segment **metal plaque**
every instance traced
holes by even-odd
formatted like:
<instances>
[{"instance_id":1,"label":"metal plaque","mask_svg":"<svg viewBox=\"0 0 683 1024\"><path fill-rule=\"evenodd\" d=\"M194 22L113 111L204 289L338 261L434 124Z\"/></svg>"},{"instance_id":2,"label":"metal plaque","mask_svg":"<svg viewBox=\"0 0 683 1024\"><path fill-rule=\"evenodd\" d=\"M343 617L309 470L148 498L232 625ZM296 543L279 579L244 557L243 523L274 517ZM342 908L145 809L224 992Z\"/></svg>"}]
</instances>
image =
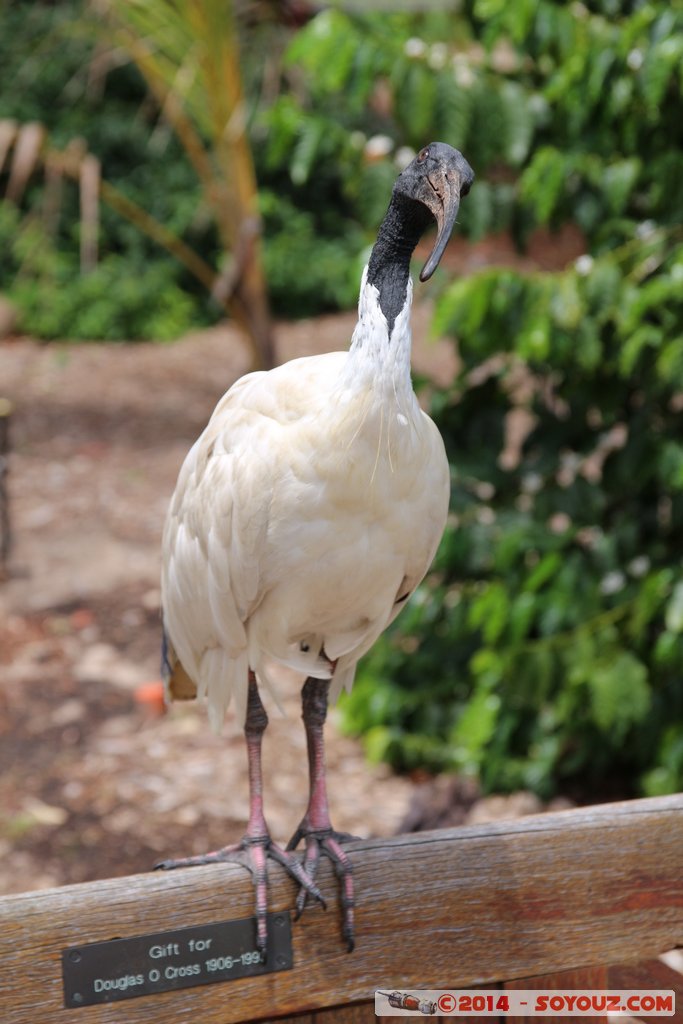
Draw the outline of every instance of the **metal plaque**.
<instances>
[{"instance_id":1,"label":"metal plaque","mask_svg":"<svg viewBox=\"0 0 683 1024\"><path fill-rule=\"evenodd\" d=\"M291 924L289 912L268 913L267 959L263 963L256 947L256 919L252 918L208 924L66 948L62 953L64 1004L69 1008L112 1002L146 995L290 969L292 965Z\"/></svg>"}]
</instances>

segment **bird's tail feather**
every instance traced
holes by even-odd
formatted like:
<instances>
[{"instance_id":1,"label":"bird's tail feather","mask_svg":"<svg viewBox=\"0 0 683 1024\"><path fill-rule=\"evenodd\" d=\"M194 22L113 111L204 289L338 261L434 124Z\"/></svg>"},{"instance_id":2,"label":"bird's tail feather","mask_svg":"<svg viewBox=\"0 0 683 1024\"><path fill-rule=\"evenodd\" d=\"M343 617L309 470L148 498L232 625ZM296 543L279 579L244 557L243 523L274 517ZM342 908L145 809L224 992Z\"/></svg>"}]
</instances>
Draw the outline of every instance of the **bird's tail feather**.
<instances>
[{"instance_id":1,"label":"bird's tail feather","mask_svg":"<svg viewBox=\"0 0 683 1024\"><path fill-rule=\"evenodd\" d=\"M264 664L264 660L260 658L256 671L257 681L264 686L268 691L279 711L284 717L286 713L282 701L281 696L270 669Z\"/></svg>"},{"instance_id":2,"label":"bird's tail feather","mask_svg":"<svg viewBox=\"0 0 683 1024\"><path fill-rule=\"evenodd\" d=\"M334 672L330 692L330 699L333 703L337 701L343 689L350 693L352 688L355 676L357 662L355 661L348 665L344 665L341 658Z\"/></svg>"},{"instance_id":3,"label":"bird's tail feather","mask_svg":"<svg viewBox=\"0 0 683 1024\"><path fill-rule=\"evenodd\" d=\"M165 688L165 694L167 702L174 700L188 700L195 699L197 695L197 688L195 683L186 671L178 658L165 630L162 631L162 651L161 672Z\"/></svg>"},{"instance_id":4,"label":"bird's tail feather","mask_svg":"<svg viewBox=\"0 0 683 1024\"><path fill-rule=\"evenodd\" d=\"M234 696L237 718L243 723L246 715L248 666L246 656L234 659L219 647L205 651L200 663L196 681L190 675L181 662L165 630L162 645L162 673L167 701L200 699L206 702L211 729L220 732L227 708Z\"/></svg>"},{"instance_id":5,"label":"bird's tail feather","mask_svg":"<svg viewBox=\"0 0 683 1024\"><path fill-rule=\"evenodd\" d=\"M204 652L199 667L199 682L196 695L207 702L209 720L212 730L220 732L230 700L234 698L236 715L240 723L244 723L246 716L248 689L247 685L248 675L248 660L245 652L235 659L221 648L212 648Z\"/></svg>"}]
</instances>

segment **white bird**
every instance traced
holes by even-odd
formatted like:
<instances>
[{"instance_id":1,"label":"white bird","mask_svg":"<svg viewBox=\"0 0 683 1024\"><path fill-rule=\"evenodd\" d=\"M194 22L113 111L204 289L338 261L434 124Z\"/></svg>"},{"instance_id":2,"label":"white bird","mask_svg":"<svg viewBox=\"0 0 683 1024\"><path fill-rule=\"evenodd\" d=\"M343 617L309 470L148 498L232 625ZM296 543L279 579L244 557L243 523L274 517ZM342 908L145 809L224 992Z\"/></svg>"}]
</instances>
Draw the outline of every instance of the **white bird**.
<instances>
[{"instance_id":1,"label":"white bird","mask_svg":"<svg viewBox=\"0 0 683 1024\"><path fill-rule=\"evenodd\" d=\"M256 893L257 947L266 953L266 857L279 861L301 886L296 908L300 914L308 894L323 901L315 880L320 853L330 857L340 881L344 936L350 950L354 944L352 868L340 833L333 831L328 810L322 733L329 699L352 685L357 662L399 612L428 569L444 529L449 501L449 467L440 433L417 403L410 376L412 284L408 270L413 250L432 218L437 221L438 237L419 278L426 280L437 266L455 222L461 196L468 192L474 175L462 154L441 142L427 145L399 176L361 283L358 320L349 351L299 358L267 372L248 373L228 390L183 464L166 522L163 540L162 598L169 696L205 698L213 725L219 729L231 698L246 728L251 808L243 842L203 856L161 862L163 869L237 859L253 873ZM305 675L302 700L310 774L309 807L285 852L271 840L262 808L261 741L268 720L259 695L259 684L270 687L273 662ZM307 845L303 864L291 852L302 838Z\"/></svg>"}]
</instances>

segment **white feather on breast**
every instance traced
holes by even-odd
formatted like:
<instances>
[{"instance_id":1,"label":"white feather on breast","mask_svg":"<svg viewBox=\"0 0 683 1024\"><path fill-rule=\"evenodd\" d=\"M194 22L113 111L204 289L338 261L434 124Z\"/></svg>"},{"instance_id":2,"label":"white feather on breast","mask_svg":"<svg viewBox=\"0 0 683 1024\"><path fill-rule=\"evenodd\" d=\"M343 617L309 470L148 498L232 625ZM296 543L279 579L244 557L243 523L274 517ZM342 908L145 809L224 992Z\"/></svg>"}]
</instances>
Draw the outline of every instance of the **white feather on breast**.
<instances>
[{"instance_id":1,"label":"white feather on breast","mask_svg":"<svg viewBox=\"0 0 683 1024\"><path fill-rule=\"evenodd\" d=\"M441 437L430 419L420 411L410 383L409 297L389 339L374 287L361 290L360 316L350 351L294 360L267 373L253 373L237 382L219 403L207 427L186 458L169 511L163 541L162 594L165 626L179 660L208 701L212 723L218 726L233 694L243 716L249 666L267 683L270 658L307 675L329 678L336 661L335 690L352 682L356 663L396 613L395 601L416 586L428 568L444 528L448 503L449 471Z\"/></svg>"}]
</instances>

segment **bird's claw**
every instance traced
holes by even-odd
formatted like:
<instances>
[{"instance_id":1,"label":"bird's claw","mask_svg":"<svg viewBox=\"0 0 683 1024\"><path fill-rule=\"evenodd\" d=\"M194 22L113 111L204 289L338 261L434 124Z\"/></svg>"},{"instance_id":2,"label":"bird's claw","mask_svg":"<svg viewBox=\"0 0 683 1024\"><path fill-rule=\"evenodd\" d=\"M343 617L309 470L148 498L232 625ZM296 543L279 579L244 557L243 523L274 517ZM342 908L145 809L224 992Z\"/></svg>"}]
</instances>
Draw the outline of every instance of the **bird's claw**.
<instances>
[{"instance_id":1,"label":"bird's claw","mask_svg":"<svg viewBox=\"0 0 683 1024\"><path fill-rule=\"evenodd\" d=\"M300 886L299 894L310 895L326 908L325 900L315 883L314 876L309 876L295 856L281 848L266 835L257 837L245 836L239 844L232 845L201 855L184 858L163 860L154 864L154 870L171 870L179 868L220 863L238 863L251 872L255 893L255 913L257 925L256 945L263 961L265 961L267 948L267 859L271 858L281 865L285 870Z\"/></svg>"},{"instance_id":2,"label":"bird's claw","mask_svg":"<svg viewBox=\"0 0 683 1024\"><path fill-rule=\"evenodd\" d=\"M352 863L340 844L358 838L346 833L340 833L331 829L309 830L301 825L288 844L286 850L291 852L304 837L306 846L303 869L309 881L315 882L321 854L323 854L331 861L340 886L340 900L342 908L342 934L347 946L348 952L352 952L355 946L354 914L355 900ZM297 898L295 919L299 918L305 909L308 898L308 886L303 886L299 891Z\"/></svg>"}]
</instances>

